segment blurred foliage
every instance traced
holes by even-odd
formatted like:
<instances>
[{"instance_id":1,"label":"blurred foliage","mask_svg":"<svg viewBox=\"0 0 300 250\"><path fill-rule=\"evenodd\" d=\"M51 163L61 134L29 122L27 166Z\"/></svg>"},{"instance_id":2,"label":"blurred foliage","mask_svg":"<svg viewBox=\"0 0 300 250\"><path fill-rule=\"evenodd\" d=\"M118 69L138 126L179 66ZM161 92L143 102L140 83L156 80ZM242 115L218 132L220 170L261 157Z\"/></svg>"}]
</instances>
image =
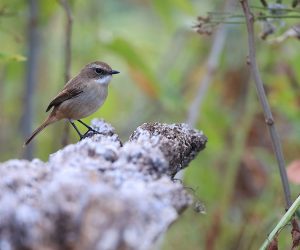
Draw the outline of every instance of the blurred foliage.
<instances>
[{"instance_id":1,"label":"blurred foliage","mask_svg":"<svg viewBox=\"0 0 300 250\"><path fill-rule=\"evenodd\" d=\"M181 219L172 226L163 243L163 250L186 249L257 249L283 213L284 204L280 179L262 114L246 65L247 41L244 24L228 25L229 35L217 70L214 74L214 80L206 95L197 128L203 130L209 139L207 147L185 172L185 184L205 207L205 214L197 213L191 208L182 215ZM184 122L187 118L187 111L196 93L200 79L206 74L205 64L211 45L212 37L200 36L192 29L198 15L204 15L208 11L220 9L223 1L167 0L149 0L97 1L72 0L71 4L74 20L72 43L72 75L76 74L83 65L95 60L103 60L122 73L114 77L109 89L109 96L103 107L84 121L88 122L95 117L101 117L113 124L124 141L138 125L148 121L173 122ZM0 0L0 161L21 157L23 140L20 132L24 89L27 48L26 42L28 13L28 1ZM299 158L300 144L300 74L299 40L291 38L281 43L273 44L258 39L257 57L280 135L287 163ZM45 0L40 2L38 23L41 39L38 74L39 81L34 98L35 113L34 128L46 118L45 109L49 102L64 85L64 39L65 16L61 6L55 1ZM63 130L63 122L50 126L35 139L35 156L44 160L59 149ZM292 246L288 227L280 233L279 242L282 250ZM296 21L288 19L278 24L278 29L270 38L278 37ZM293 198L299 193L299 187L292 184ZM78 138L72 130L72 142L76 142ZM238 3L234 12L241 13ZM253 1L255 5L260 6L260 1ZM257 23L257 30L261 29L261 23Z\"/></svg>"},{"instance_id":2,"label":"blurred foliage","mask_svg":"<svg viewBox=\"0 0 300 250\"><path fill-rule=\"evenodd\" d=\"M15 61L19 62L27 60L25 59L27 58L21 55L16 54L10 55L6 54L1 52L0 55L0 60L3 61Z\"/></svg>"}]
</instances>

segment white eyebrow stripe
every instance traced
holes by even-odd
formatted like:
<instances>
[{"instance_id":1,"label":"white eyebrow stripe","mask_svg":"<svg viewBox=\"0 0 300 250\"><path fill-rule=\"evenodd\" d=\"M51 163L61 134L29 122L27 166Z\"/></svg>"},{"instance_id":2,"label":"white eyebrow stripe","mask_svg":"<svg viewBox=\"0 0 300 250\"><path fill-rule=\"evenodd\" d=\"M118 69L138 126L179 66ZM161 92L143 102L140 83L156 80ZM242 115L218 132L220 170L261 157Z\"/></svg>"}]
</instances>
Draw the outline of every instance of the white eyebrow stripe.
<instances>
[{"instance_id":1,"label":"white eyebrow stripe","mask_svg":"<svg viewBox=\"0 0 300 250\"><path fill-rule=\"evenodd\" d=\"M98 68L100 66L97 64L93 64L88 67L90 68Z\"/></svg>"}]
</instances>

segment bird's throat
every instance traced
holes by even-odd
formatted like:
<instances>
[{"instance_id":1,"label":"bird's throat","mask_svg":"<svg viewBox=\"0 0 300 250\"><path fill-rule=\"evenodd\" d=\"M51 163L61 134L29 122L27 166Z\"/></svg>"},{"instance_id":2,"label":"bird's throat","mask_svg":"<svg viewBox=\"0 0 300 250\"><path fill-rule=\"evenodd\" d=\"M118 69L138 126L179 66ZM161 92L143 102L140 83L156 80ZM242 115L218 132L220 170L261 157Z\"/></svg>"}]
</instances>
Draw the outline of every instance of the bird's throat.
<instances>
[{"instance_id":1,"label":"bird's throat","mask_svg":"<svg viewBox=\"0 0 300 250\"><path fill-rule=\"evenodd\" d=\"M108 85L112 77L111 75L106 75L108 76L105 76L95 80L95 82L102 85L103 84L104 85Z\"/></svg>"}]
</instances>

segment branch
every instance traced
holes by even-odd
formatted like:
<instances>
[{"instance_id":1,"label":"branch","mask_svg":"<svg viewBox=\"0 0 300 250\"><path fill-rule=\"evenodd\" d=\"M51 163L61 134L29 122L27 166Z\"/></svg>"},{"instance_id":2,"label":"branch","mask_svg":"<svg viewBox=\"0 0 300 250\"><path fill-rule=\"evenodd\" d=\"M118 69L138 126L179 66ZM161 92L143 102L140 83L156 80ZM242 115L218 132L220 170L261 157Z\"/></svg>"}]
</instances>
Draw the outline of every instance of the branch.
<instances>
[{"instance_id":1,"label":"branch","mask_svg":"<svg viewBox=\"0 0 300 250\"><path fill-rule=\"evenodd\" d=\"M137 129L123 146L111 125L99 120L94 120L92 126L101 133L85 139L76 144L70 145L51 155L47 163L36 159L32 162L16 160L12 160L0 165L0 187L1 191L0 200L0 241L9 249L108 249L113 250L122 249L126 250L155 249L154 245L185 208L192 203L192 199L182 184L172 181L171 176L184 167L195 157L200 150L204 149L207 139L203 133L190 128L185 124L174 124L170 125L157 123L144 124Z\"/></svg>"},{"instance_id":2,"label":"branch","mask_svg":"<svg viewBox=\"0 0 300 250\"><path fill-rule=\"evenodd\" d=\"M65 30L65 81L66 84L69 80L70 78L71 64L71 44L72 30L73 20L71 8L70 8L68 0L59 0L59 1L63 8L65 12L67 20ZM68 144L69 138L70 125L68 121L65 122L64 132L62 138L62 143L61 141L62 146L66 146Z\"/></svg>"},{"instance_id":3,"label":"branch","mask_svg":"<svg viewBox=\"0 0 300 250\"><path fill-rule=\"evenodd\" d=\"M259 99L263 109L265 119L271 138L273 149L274 150L278 165L284 192L285 200L288 209L292 203L290 190L285 167L285 163L280 141L279 136L275 127L274 121L269 104L268 103L260 74L256 60L256 56L254 34L254 19L248 4L248 0L241 0L241 4L243 9L246 21L247 28L248 34L248 40L249 52L248 61L254 80Z\"/></svg>"}]
</instances>

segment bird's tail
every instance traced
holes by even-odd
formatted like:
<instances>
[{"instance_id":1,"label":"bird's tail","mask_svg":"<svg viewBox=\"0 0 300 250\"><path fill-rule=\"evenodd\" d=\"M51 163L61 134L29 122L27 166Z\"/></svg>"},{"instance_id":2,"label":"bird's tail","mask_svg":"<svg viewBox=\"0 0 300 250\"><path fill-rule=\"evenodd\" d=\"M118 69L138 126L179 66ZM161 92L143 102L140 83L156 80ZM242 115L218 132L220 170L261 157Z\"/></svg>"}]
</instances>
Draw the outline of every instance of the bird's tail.
<instances>
[{"instance_id":1,"label":"bird's tail","mask_svg":"<svg viewBox=\"0 0 300 250\"><path fill-rule=\"evenodd\" d=\"M39 133L46 127L57 120L54 116L50 116L33 132L32 134L25 142L23 145L23 147L24 147L30 143L38 133Z\"/></svg>"}]
</instances>

